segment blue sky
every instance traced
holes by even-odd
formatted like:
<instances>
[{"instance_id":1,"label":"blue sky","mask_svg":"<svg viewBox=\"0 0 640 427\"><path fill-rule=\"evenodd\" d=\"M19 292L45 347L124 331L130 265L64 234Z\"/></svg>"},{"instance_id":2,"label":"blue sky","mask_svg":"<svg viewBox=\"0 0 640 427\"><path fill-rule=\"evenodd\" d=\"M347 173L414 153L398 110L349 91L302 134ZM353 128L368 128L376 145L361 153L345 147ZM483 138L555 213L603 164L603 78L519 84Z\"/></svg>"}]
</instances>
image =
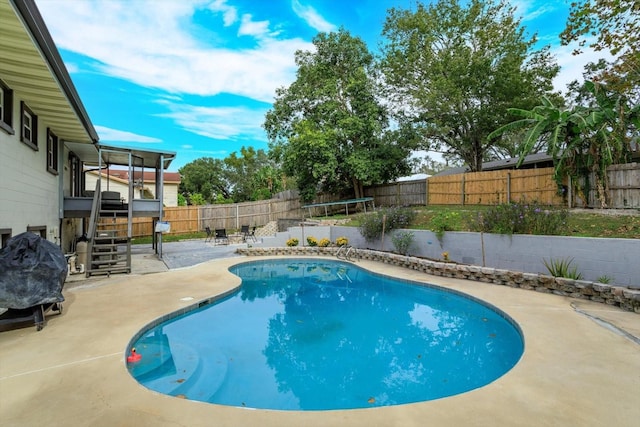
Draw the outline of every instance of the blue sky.
<instances>
[{"instance_id":1,"label":"blue sky","mask_svg":"<svg viewBox=\"0 0 640 427\"><path fill-rule=\"evenodd\" d=\"M176 152L177 156L170 169L174 171L200 157L224 158L244 146L267 149L267 139L261 125L274 97L276 88L289 85L295 78L294 52L299 49L310 50L312 38L320 31L333 31L342 26L365 41L372 51L376 50L387 9L394 7L406 9L416 6L414 0L35 0L57 45L102 143L112 145ZM566 83L581 76L582 65L596 57L590 52L575 58L570 54L572 47L559 47L558 34L563 30L568 10L568 1L518 0L512 2L529 34L537 33L541 44L550 44L563 71L555 83L557 89L563 89Z\"/></svg>"}]
</instances>

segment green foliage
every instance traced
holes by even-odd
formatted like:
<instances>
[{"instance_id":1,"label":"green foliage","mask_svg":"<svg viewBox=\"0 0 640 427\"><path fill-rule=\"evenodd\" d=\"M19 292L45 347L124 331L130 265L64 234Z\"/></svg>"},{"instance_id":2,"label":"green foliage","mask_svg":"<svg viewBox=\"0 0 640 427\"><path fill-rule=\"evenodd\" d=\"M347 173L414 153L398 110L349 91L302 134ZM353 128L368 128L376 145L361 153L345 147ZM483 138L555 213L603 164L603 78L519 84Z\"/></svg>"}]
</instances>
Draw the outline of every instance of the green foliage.
<instances>
[{"instance_id":1,"label":"green foliage","mask_svg":"<svg viewBox=\"0 0 640 427\"><path fill-rule=\"evenodd\" d=\"M179 193L177 197L177 200L178 206L185 206L187 205L187 201L184 195L180 193Z\"/></svg>"},{"instance_id":2,"label":"green foliage","mask_svg":"<svg viewBox=\"0 0 640 427\"><path fill-rule=\"evenodd\" d=\"M290 86L277 89L275 102L265 117L264 127L268 135L271 157L281 164L285 173L295 178L297 187L304 201L312 201L318 191L353 194L357 197L362 197L364 185L393 179L410 171L408 159L414 146L412 141L393 138L384 132L390 132L386 108L379 99L373 58L366 45L360 38L351 36L348 31L341 29L337 32L320 33L313 39L314 51L296 51L295 60L298 67L295 80Z\"/></svg>"},{"instance_id":3,"label":"green foliage","mask_svg":"<svg viewBox=\"0 0 640 427\"><path fill-rule=\"evenodd\" d=\"M318 246L318 241L315 237L311 236L309 236L305 239L307 240L307 244L312 247Z\"/></svg>"},{"instance_id":4,"label":"green foliage","mask_svg":"<svg viewBox=\"0 0 640 427\"><path fill-rule=\"evenodd\" d=\"M299 242L300 241L296 238L291 238L286 241L286 245L289 247L293 247L298 246Z\"/></svg>"},{"instance_id":5,"label":"green foliage","mask_svg":"<svg viewBox=\"0 0 640 427\"><path fill-rule=\"evenodd\" d=\"M223 160L210 158L199 158L179 169L181 176L180 192L189 200L189 194L199 193L205 198L205 203L229 203L269 199L274 194L283 190L285 181L279 167L272 161L264 150L256 150L251 147L242 147L239 155L234 152Z\"/></svg>"},{"instance_id":6,"label":"green foliage","mask_svg":"<svg viewBox=\"0 0 640 427\"><path fill-rule=\"evenodd\" d=\"M588 44L597 51L601 50L610 51L615 57L613 62L607 65L595 76L596 80L611 83L615 81L620 85L620 93L637 92L640 85L640 21L637 16L640 12L640 3L636 0L593 0L589 1L572 2L570 12L565 29L560 35L563 46L575 42L579 42L579 48L574 51L574 55L580 54L583 46Z\"/></svg>"},{"instance_id":7,"label":"green foliage","mask_svg":"<svg viewBox=\"0 0 640 427\"><path fill-rule=\"evenodd\" d=\"M527 129L520 151L519 167L522 163L525 156L531 153L541 138L545 138L547 153L553 157L555 168L555 178L560 187L566 175L571 176L576 183L590 172L595 176L595 185L602 209L607 206L605 190L608 186L607 167L623 159L628 152L630 139L640 126L640 107L629 108L621 95L608 92L606 87L590 81L586 81L583 88L593 96L594 104L589 106L576 106L570 109L559 107L546 97L541 98L542 103L530 110L516 109L509 109L510 113L521 118L494 130L488 138L494 138L500 135L522 129ZM585 201L584 193L581 198Z\"/></svg>"},{"instance_id":8,"label":"green foliage","mask_svg":"<svg viewBox=\"0 0 640 427\"><path fill-rule=\"evenodd\" d=\"M441 211L443 212L438 212L431 218L430 223L430 229L435 233L437 237L441 240L444 235L444 231L451 231L455 230L454 225L459 222L460 218L460 213L453 211Z\"/></svg>"},{"instance_id":9,"label":"green foliage","mask_svg":"<svg viewBox=\"0 0 640 427\"><path fill-rule=\"evenodd\" d=\"M416 139L430 143L429 148L444 151L449 155L462 159L474 171L481 170L482 162L491 155L493 147L513 141L502 140L492 141L487 139L488 134L507 120L507 107L527 108L534 105L539 97L553 89L552 82L559 69L547 48L533 52L536 37L527 38L519 20L514 17L514 8L505 0L472 0L465 2L454 0L440 0L427 5L419 2L408 10L393 8L388 11L383 33L381 69L388 87L385 94L398 115L397 120L406 133L414 132Z\"/></svg>"},{"instance_id":10,"label":"green foliage","mask_svg":"<svg viewBox=\"0 0 640 427\"><path fill-rule=\"evenodd\" d=\"M192 205L203 205L207 204L207 202L203 195L199 193L194 193L189 196L189 204Z\"/></svg>"},{"instance_id":11,"label":"green foliage","mask_svg":"<svg viewBox=\"0 0 640 427\"><path fill-rule=\"evenodd\" d=\"M600 276L597 278L597 282L605 284L609 284L613 282L614 278L606 275L602 275L604 276Z\"/></svg>"},{"instance_id":12,"label":"green foliage","mask_svg":"<svg viewBox=\"0 0 640 427\"><path fill-rule=\"evenodd\" d=\"M222 160L205 157L193 161L180 168L179 172L181 176L180 191L189 201L193 198L188 195L198 193L202 196L204 200L201 204L212 203L217 194L221 194L226 198L230 197L229 184L224 177L224 164Z\"/></svg>"},{"instance_id":13,"label":"green foliage","mask_svg":"<svg viewBox=\"0 0 640 427\"><path fill-rule=\"evenodd\" d=\"M414 243L414 233L409 231L399 231L394 233L392 237L392 242L397 252L403 255L407 255Z\"/></svg>"},{"instance_id":14,"label":"green foliage","mask_svg":"<svg viewBox=\"0 0 640 427\"><path fill-rule=\"evenodd\" d=\"M577 271L577 266L572 266L573 258L567 258L565 259L551 259L549 260L543 259L543 262L549 273L554 277L559 277L572 279L576 280L580 280L583 278L582 274Z\"/></svg>"},{"instance_id":15,"label":"green foliage","mask_svg":"<svg viewBox=\"0 0 640 427\"><path fill-rule=\"evenodd\" d=\"M545 206L535 201L530 202L522 201L505 204L496 205L477 215L473 228L477 231L500 234L523 234L546 235L562 235L566 230L568 212L566 209L556 208L549 206Z\"/></svg>"},{"instance_id":16,"label":"green foliage","mask_svg":"<svg viewBox=\"0 0 640 427\"><path fill-rule=\"evenodd\" d=\"M381 237L384 227L385 232L389 232L395 229L404 228L410 225L415 218L415 212L410 208L392 207L390 208L384 208L372 213L364 215L360 223L359 230L362 236L368 241L373 241Z\"/></svg>"}]
</instances>

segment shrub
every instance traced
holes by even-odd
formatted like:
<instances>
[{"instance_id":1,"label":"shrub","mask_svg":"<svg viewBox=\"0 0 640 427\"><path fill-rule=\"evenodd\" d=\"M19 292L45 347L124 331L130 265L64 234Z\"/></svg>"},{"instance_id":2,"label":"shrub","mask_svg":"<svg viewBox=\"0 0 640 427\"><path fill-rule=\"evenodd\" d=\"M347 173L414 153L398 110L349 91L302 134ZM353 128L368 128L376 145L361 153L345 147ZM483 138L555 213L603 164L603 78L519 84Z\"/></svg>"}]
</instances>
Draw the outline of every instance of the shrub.
<instances>
[{"instance_id":1,"label":"shrub","mask_svg":"<svg viewBox=\"0 0 640 427\"><path fill-rule=\"evenodd\" d=\"M572 279L577 280L582 280L582 274L578 272L576 266L571 266L573 259L570 259L563 259L555 260L551 259L548 261L543 258L543 262L549 273L554 277L559 277Z\"/></svg>"},{"instance_id":2,"label":"shrub","mask_svg":"<svg viewBox=\"0 0 640 427\"><path fill-rule=\"evenodd\" d=\"M406 231L400 231L395 233L392 237L392 242L397 252L403 255L407 255L410 249L414 242L414 233Z\"/></svg>"},{"instance_id":3,"label":"shrub","mask_svg":"<svg viewBox=\"0 0 640 427\"><path fill-rule=\"evenodd\" d=\"M347 246L349 242L347 237L342 236L337 238L335 243L336 243L337 246Z\"/></svg>"},{"instance_id":4,"label":"shrub","mask_svg":"<svg viewBox=\"0 0 640 427\"><path fill-rule=\"evenodd\" d=\"M522 202L496 205L488 209L483 213L478 215L473 226L473 230L492 233L505 234L562 235L566 228L568 214L568 210L541 205L537 202Z\"/></svg>"},{"instance_id":5,"label":"shrub","mask_svg":"<svg viewBox=\"0 0 640 427\"><path fill-rule=\"evenodd\" d=\"M384 223L385 232L409 226L415 218L415 213L412 209L396 207L381 209L374 213L365 215L362 220L359 229L362 236L368 241L372 241L381 237Z\"/></svg>"},{"instance_id":6,"label":"shrub","mask_svg":"<svg viewBox=\"0 0 640 427\"><path fill-rule=\"evenodd\" d=\"M433 217L430 222L431 229L436 235L439 240L441 240L443 236L445 231L450 231L454 230L452 223L456 222L460 215L458 212L437 212Z\"/></svg>"},{"instance_id":7,"label":"shrub","mask_svg":"<svg viewBox=\"0 0 640 427\"><path fill-rule=\"evenodd\" d=\"M316 238L312 236L308 236L306 240L308 245L313 247L318 246L318 242Z\"/></svg>"},{"instance_id":8,"label":"shrub","mask_svg":"<svg viewBox=\"0 0 640 427\"><path fill-rule=\"evenodd\" d=\"M296 238L291 238L286 241L286 245L290 247L298 246L299 242L300 241Z\"/></svg>"},{"instance_id":9,"label":"shrub","mask_svg":"<svg viewBox=\"0 0 640 427\"><path fill-rule=\"evenodd\" d=\"M318 246L323 247L328 247L330 244L331 243L329 239L327 238L323 238L319 241Z\"/></svg>"}]
</instances>

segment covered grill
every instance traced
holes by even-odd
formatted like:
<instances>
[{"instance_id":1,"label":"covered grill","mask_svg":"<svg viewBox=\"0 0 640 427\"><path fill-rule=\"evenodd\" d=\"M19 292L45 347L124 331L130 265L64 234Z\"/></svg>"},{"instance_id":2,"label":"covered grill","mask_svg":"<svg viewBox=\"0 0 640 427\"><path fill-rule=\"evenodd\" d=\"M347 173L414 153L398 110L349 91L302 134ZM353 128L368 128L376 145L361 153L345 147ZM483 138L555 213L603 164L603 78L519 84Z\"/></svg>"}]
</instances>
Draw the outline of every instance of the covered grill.
<instances>
[{"instance_id":1,"label":"covered grill","mask_svg":"<svg viewBox=\"0 0 640 427\"><path fill-rule=\"evenodd\" d=\"M61 312L63 299L62 290L67 274L67 261L60 248L56 245L31 232L26 232L12 237L0 252L0 308L7 310L0 315L0 324L33 321L39 331L45 325L45 313L51 309Z\"/></svg>"}]
</instances>

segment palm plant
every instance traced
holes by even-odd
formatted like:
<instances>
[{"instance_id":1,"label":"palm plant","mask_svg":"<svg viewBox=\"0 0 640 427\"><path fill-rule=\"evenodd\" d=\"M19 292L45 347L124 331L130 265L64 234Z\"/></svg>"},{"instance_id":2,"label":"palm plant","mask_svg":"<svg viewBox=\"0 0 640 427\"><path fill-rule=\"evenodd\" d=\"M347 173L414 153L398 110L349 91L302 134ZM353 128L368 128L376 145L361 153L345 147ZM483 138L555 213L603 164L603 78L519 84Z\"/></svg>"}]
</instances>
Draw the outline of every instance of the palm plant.
<instances>
[{"instance_id":1,"label":"palm plant","mask_svg":"<svg viewBox=\"0 0 640 427\"><path fill-rule=\"evenodd\" d=\"M578 106L568 109L556 105L547 97L542 97L542 103L531 110L509 109L509 112L521 118L498 128L488 136L491 140L503 134L525 129L524 139L519 148L520 158L517 165L520 166L526 155L530 154L541 138L545 139L547 153L552 156L555 166L555 179L561 186L563 177L569 175L577 183L579 178L593 172L598 197L602 208L606 207L606 197L608 185L607 167L621 160L628 154L630 138L640 128L639 107L627 108L626 99L621 95L609 94L604 86L587 80L583 86L593 97L594 102L589 106ZM578 188L578 193L583 193L582 189ZM581 194L583 201L587 199Z\"/></svg>"}]
</instances>

